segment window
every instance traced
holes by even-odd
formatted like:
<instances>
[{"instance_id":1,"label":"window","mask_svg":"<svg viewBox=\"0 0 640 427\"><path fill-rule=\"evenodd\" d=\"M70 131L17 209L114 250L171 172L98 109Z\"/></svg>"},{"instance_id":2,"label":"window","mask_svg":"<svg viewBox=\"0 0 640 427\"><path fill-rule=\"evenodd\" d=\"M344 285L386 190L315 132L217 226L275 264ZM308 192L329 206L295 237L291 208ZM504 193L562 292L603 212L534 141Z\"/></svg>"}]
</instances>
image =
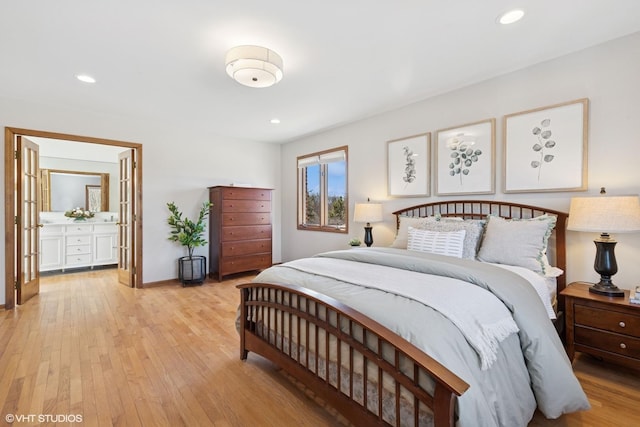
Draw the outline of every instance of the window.
<instances>
[{"instance_id":1,"label":"window","mask_svg":"<svg viewBox=\"0 0 640 427\"><path fill-rule=\"evenodd\" d=\"M347 233L348 229L347 163L347 146L298 157L297 161L298 171L298 229Z\"/></svg>"}]
</instances>

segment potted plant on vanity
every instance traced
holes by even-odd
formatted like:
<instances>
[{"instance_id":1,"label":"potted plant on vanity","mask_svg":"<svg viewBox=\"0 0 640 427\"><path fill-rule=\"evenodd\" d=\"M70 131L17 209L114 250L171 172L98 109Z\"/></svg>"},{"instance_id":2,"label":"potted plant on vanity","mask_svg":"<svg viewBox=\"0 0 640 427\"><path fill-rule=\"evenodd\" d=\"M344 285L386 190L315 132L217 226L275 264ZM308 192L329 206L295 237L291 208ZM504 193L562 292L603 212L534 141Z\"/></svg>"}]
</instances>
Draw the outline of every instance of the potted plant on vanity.
<instances>
[{"instance_id":1,"label":"potted plant on vanity","mask_svg":"<svg viewBox=\"0 0 640 427\"><path fill-rule=\"evenodd\" d=\"M199 213L197 221L193 221L188 218L183 218L182 214L176 206L174 202L166 203L171 215L167 221L171 228L171 232L169 240L180 243L182 246L186 246L188 251L188 256L179 258L178 263L179 279L184 287L188 284L202 284L206 275L206 257L202 256L194 256L193 252L196 247L203 246L208 242L203 237L205 229L205 219L209 215L212 204L208 201L203 203Z\"/></svg>"}]
</instances>

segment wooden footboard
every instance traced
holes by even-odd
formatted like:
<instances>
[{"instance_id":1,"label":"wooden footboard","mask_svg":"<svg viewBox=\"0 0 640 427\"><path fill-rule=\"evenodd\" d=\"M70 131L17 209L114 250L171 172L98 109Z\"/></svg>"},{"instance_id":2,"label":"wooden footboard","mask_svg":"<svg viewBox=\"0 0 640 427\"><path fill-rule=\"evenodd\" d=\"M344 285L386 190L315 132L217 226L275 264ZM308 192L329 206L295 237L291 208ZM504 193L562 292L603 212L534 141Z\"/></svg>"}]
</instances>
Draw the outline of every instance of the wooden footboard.
<instances>
[{"instance_id":1,"label":"wooden footboard","mask_svg":"<svg viewBox=\"0 0 640 427\"><path fill-rule=\"evenodd\" d=\"M240 356L244 361L250 351L261 355L272 361L312 390L356 425L377 425L416 426L420 425L451 426L455 424L454 410L457 397L466 391L468 384L419 349L375 321L331 298L298 286L250 283L237 286L241 291L240 335L241 339Z\"/></svg>"}]
</instances>

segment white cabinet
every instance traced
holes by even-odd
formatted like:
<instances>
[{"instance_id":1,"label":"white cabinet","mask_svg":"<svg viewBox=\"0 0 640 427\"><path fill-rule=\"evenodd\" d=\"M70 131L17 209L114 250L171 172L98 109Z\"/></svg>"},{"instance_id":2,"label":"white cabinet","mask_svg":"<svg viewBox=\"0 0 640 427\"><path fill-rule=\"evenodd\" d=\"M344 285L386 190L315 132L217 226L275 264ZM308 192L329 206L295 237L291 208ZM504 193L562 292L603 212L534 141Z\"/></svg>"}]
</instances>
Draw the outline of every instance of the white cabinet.
<instances>
[{"instance_id":1,"label":"white cabinet","mask_svg":"<svg viewBox=\"0 0 640 427\"><path fill-rule=\"evenodd\" d=\"M63 249L64 241L64 226L60 225L46 225L40 229L40 271L45 271L62 269L64 264L64 253Z\"/></svg>"},{"instance_id":2,"label":"white cabinet","mask_svg":"<svg viewBox=\"0 0 640 427\"><path fill-rule=\"evenodd\" d=\"M117 263L117 228L115 224L95 224L93 232L93 252L92 265L105 265Z\"/></svg>"},{"instance_id":3,"label":"white cabinet","mask_svg":"<svg viewBox=\"0 0 640 427\"><path fill-rule=\"evenodd\" d=\"M89 224L76 224L65 226L65 268L84 267L91 265L92 243L92 229L93 225Z\"/></svg>"},{"instance_id":4,"label":"white cabinet","mask_svg":"<svg viewBox=\"0 0 640 427\"><path fill-rule=\"evenodd\" d=\"M117 264L117 226L113 223L85 223L83 224L46 224L41 228L40 239L40 271L63 270L68 268L89 267L100 265Z\"/></svg>"}]
</instances>

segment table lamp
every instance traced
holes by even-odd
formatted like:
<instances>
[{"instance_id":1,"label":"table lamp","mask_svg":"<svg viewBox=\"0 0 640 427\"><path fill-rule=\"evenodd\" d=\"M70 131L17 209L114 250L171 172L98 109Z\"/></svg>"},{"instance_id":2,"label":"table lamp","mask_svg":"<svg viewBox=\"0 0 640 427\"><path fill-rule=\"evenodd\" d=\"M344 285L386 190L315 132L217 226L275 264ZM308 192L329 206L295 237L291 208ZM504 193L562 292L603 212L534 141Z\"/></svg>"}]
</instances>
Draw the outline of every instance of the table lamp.
<instances>
[{"instance_id":1,"label":"table lamp","mask_svg":"<svg viewBox=\"0 0 640 427\"><path fill-rule=\"evenodd\" d=\"M354 222L366 223L364 242L368 248L373 244L372 230L371 223L374 222L378 222L382 221L382 204L370 203L368 199L367 203L356 203L354 211Z\"/></svg>"},{"instance_id":2,"label":"table lamp","mask_svg":"<svg viewBox=\"0 0 640 427\"><path fill-rule=\"evenodd\" d=\"M594 266L595 271L600 274L600 281L589 288L589 292L612 297L623 297L625 292L614 285L611 278L618 270L614 250L616 242L608 233L626 233L640 231L640 198L636 196L603 196L590 197L576 197L571 199L567 229L576 231L601 233L599 238L595 239L596 251ZM604 189L600 192L604 193Z\"/></svg>"}]
</instances>

